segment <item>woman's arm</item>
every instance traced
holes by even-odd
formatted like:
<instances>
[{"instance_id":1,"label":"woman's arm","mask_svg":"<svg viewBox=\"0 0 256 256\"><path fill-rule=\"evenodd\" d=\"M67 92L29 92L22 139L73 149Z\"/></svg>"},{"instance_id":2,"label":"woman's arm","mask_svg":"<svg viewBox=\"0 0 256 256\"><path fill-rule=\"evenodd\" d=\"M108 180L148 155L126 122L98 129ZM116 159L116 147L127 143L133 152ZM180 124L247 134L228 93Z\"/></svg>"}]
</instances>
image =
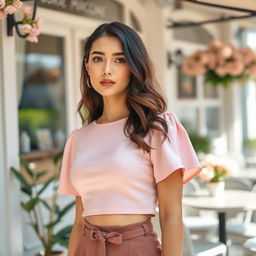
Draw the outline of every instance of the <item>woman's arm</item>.
<instances>
[{"instance_id":1,"label":"woman's arm","mask_svg":"<svg viewBox=\"0 0 256 256\"><path fill-rule=\"evenodd\" d=\"M162 256L183 256L183 231L182 208L182 199L183 179L182 169L178 169L172 173L166 178L158 183L157 184L158 199L159 213L159 218L161 230L162 238Z\"/></svg>"},{"instance_id":2,"label":"woman's arm","mask_svg":"<svg viewBox=\"0 0 256 256\"><path fill-rule=\"evenodd\" d=\"M81 198L80 196L76 196L76 211L74 224L71 232L68 249L68 256L73 256L74 254L80 238L81 236L83 225L84 224L82 216L83 211L83 207L82 203Z\"/></svg>"}]
</instances>

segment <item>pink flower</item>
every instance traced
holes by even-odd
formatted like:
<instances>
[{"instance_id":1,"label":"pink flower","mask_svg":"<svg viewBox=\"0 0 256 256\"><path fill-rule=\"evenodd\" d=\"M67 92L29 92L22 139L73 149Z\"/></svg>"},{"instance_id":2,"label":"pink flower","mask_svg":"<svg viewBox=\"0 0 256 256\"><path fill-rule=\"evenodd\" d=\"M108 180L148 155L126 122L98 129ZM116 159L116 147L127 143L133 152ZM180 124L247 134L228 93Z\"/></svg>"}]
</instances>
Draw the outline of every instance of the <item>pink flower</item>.
<instances>
[{"instance_id":1,"label":"pink flower","mask_svg":"<svg viewBox=\"0 0 256 256\"><path fill-rule=\"evenodd\" d=\"M208 55L206 51L198 51L195 56L195 57L200 64L207 64L209 60Z\"/></svg>"},{"instance_id":2,"label":"pink flower","mask_svg":"<svg viewBox=\"0 0 256 256\"><path fill-rule=\"evenodd\" d=\"M221 41L217 40L212 40L209 44L209 48L215 50L220 48L224 45L223 44Z\"/></svg>"},{"instance_id":3,"label":"pink flower","mask_svg":"<svg viewBox=\"0 0 256 256\"><path fill-rule=\"evenodd\" d=\"M7 6L3 9L3 11L7 16L7 14L11 14L15 13L17 9L13 6L11 5Z\"/></svg>"},{"instance_id":4,"label":"pink flower","mask_svg":"<svg viewBox=\"0 0 256 256\"><path fill-rule=\"evenodd\" d=\"M208 57L208 61L207 66L210 68L208 69L212 69L212 70L216 67L217 61L216 55L211 51L208 51L207 53Z\"/></svg>"},{"instance_id":5,"label":"pink flower","mask_svg":"<svg viewBox=\"0 0 256 256\"><path fill-rule=\"evenodd\" d=\"M247 68L247 73L254 79L256 79L256 62L254 63L250 66Z\"/></svg>"},{"instance_id":6,"label":"pink flower","mask_svg":"<svg viewBox=\"0 0 256 256\"><path fill-rule=\"evenodd\" d=\"M17 0L12 4L17 10L21 8L23 4L24 3L19 0Z\"/></svg>"},{"instance_id":7,"label":"pink flower","mask_svg":"<svg viewBox=\"0 0 256 256\"><path fill-rule=\"evenodd\" d=\"M226 44L225 42L226 46L230 47L233 51L234 50L236 49L235 45L231 42L226 42Z\"/></svg>"},{"instance_id":8,"label":"pink flower","mask_svg":"<svg viewBox=\"0 0 256 256\"><path fill-rule=\"evenodd\" d=\"M32 28L31 32L30 30L30 35L33 36L38 36L40 34L40 30L36 28Z\"/></svg>"},{"instance_id":9,"label":"pink flower","mask_svg":"<svg viewBox=\"0 0 256 256\"><path fill-rule=\"evenodd\" d=\"M24 7L21 9L22 13L28 15L32 14L32 7L31 6L28 6Z\"/></svg>"},{"instance_id":10,"label":"pink flower","mask_svg":"<svg viewBox=\"0 0 256 256\"><path fill-rule=\"evenodd\" d=\"M183 72L189 75L201 75L205 73L206 72L205 68L202 64L197 62L191 57L189 57L183 62L182 67Z\"/></svg>"},{"instance_id":11,"label":"pink flower","mask_svg":"<svg viewBox=\"0 0 256 256\"><path fill-rule=\"evenodd\" d=\"M0 9L0 19L6 18L6 14L2 11Z\"/></svg>"},{"instance_id":12,"label":"pink flower","mask_svg":"<svg viewBox=\"0 0 256 256\"><path fill-rule=\"evenodd\" d=\"M220 58L222 58L227 59L231 57L232 53L232 49L229 47L226 46L222 48L219 53Z\"/></svg>"},{"instance_id":13,"label":"pink flower","mask_svg":"<svg viewBox=\"0 0 256 256\"><path fill-rule=\"evenodd\" d=\"M246 66L250 65L252 62L256 61L256 52L250 48L248 47L244 47L240 49L240 51L243 61Z\"/></svg>"},{"instance_id":14,"label":"pink flower","mask_svg":"<svg viewBox=\"0 0 256 256\"><path fill-rule=\"evenodd\" d=\"M39 16L36 20L36 25L37 29L41 29L43 23L41 18Z\"/></svg>"},{"instance_id":15,"label":"pink flower","mask_svg":"<svg viewBox=\"0 0 256 256\"><path fill-rule=\"evenodd\" d=\"M228 73L235 76L239 75L243 72L244 66L242 62L236 61L232 61L234 62L230 62L226 64L226 66Z\"/></svg>"},{"instance_id":16,"label":"pink flower","mask_svg":"<svg viewBox=\"0 0 256 256\"><path fill-rule=\"evenodd\" d=\"M32 29L33 29L31 25L27 24L25 24L21 26L22 31L25 33L30 33Z\"/></svg>"},{"instance_id":17,"label":"pink flower","mask_svg":"<svg viewBox=\"0 0 256 256\"><path fill-rule=\"evenodd\" d=\"M199 178L203 181L210 181L214 176L214 171L212 167L210 166L206 166L208 167L202 168L202 170L199 175Z\"/></svg>"},{"instance_id":18,"label":"pink flower","mask_svg":"<svg viewBox=\"0 0 256 256\"><path fill-rule=\"evenodd\" d=\"M37 36L36 36L29 34L25 39L28 41L35 43L38 43L38 39Z\"/></svg>"},{"instance_id":19,"label":"pink flower","mask_svg":"<svg viewBox=\"0 0 256 256\"><path fill-rule=\"evenodd\" d=\"M5 6L6 5L5 0L0 0L0 9L4 8Z\"/></svg>"},{"instance_id":20,"label":"pink flower","mask_svg":"<svg viewBox=\"0 0 256 256\"><path fill-rule=\"evenodd\" d=\"M243 61L243 57L240 51L238 50L234 50L233 53L232 58L234 61L238 61L242 63Z\"/></svg>"},{"instance_id":21,"label":"pink flower","mask_svg":"<svg viewBox=\"0 0 256 256\"><path fill-rule=\"evenodd\" d=\"M227 70L225 66L217 66L214 71L215 71L215 73L221 77L223 77L227 74Z\"/></svg>"}]
</instances>

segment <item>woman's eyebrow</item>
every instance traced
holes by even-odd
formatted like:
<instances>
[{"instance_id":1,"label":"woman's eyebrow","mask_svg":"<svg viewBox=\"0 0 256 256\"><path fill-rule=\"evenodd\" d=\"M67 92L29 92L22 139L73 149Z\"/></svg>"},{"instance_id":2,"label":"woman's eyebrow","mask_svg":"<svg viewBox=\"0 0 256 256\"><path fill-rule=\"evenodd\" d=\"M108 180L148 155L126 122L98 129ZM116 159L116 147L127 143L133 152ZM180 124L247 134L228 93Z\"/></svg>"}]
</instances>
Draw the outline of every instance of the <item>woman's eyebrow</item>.
<instances>
[{"instance_id":1,"label":"woman's eyebrow","mask_svg":"<svg viewBox=\"0 0 256 256\"><path fill-rule=\"evenodd\" d=\"M95 51L91 53L91 55L96 54L101 55L105 55L105 53L100 51ZM117 56L124 55L124 52L117 52L112 54L113 56Z\"/></svg>"}]
</instances>

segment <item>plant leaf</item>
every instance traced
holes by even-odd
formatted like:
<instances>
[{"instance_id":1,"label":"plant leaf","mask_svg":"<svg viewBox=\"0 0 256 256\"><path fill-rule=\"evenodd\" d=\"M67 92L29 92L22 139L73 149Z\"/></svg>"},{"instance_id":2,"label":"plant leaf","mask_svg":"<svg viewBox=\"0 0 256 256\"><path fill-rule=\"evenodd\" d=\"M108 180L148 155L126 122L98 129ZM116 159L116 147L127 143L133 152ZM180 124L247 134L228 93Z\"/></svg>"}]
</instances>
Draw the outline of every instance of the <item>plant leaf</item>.
<instances>
[{"instance_id":1,"label":"plant leaf","mask_svg":"<svg viewBox=\"0 0 256 256\"><path fill-rule=\"evenodd\" d=\"M61 150L60 152L56 154L53 158L53 161L55 165L61 160L63 156L64 150Z\"/></svg>"},{"instance_id":2,"label":"plant leaf","mask_svg":"<svg viewBox=\"0 0 256 256\"><path fill-rule=\"evenodd\" d=\"M21 191L30 196L32 196L32 195L31 191L26 188L25 186L21 186Z\"/></svg>"},{"instance_id":3,"label":"plant leaf","mask_svg":"<svg viewBox=\"0 0 256 256\"><path fill-rule=\"evenodd\" d=\"M54 220L56 221L53 221L43 226L46 227L48 229L52 228L54 226L60 222L58 220Z\"/></svg>"},{"instance_id":4,"label":"plant leaf","mask_svg":"<svg viewBox=\"0 0 256 256\"><path fill-rule=\"evenodd\" d=\"M36 180L37 180L41 177L45 175L47 172L47 170L46 170L39 172L35 174L36 176Z\"/></svg>"},{"instance_id":5,"label":"plant leaf","mask_svg":"<svg viewBox=\"0 0 256 256\"><path fill-rule=\"evenodd\" d=\"M72 202L66 205L59 213L58 220L59 220L73 207L75 203L75 201L72 201Z\"/></svg>"},{"instance_id":6,"label":"plant leaf","mask_svg":"<svg viewBox=\"0 0 256 256\"><path fill-rule=\"evenodd\" d=\"M67 248L68 247L68 243L70 236L71 231L73 226L71 225L70 225L66 227L57 232L54 236L53 234L53 239L54 243L57 243Z\"/></svg>"},{"instance_id":7,"label":"plant leaf","mask_svg":"<svg viewBox=\"0 0 256 256\"><path fill-rule=\"evenodd\" d=\"M31 188L32 186L28 184L28 183L25 178L18 170L13 167L10 168L10 169L15 176L26 189L27 192L25 192L30 194L28 195L32 195L32 188Z\"/></svg>"},{"instance_id":8,"label":"plant leaf","mask_svg":"<svg viewBox=\"0 0 256 256\"><path fill-rule=\"evenodd\" d=\"M47 208L50 212L51 210L51 208L48 203L44 200L40 198L40 200L39 198L40 202L45 206L46 210Z\"/></svg>"},{"instance_id":9,"label":"plant leaf","mask_svg":"<svg viewBox=\"0 0 256 256\"><path fill-rule=\"evenodd\" d=\"M22 205L23 209L24 209L29 212L34 209L35 205L39 202L39 198L38 197L34 197L36 198L33 198L25 203L22 203Z\"/></svg>"},{"instance_id":10,"label":"plant leaf","mask_svg":"<svg viewBox=\"0 0 256 256\"><path fill-rule=\"evenodd\" d=\"M39 196L48 186L53 180L53 178L50 178L44 185L37 193L37 196Z\"/></svg>"},{"instance_id":11,"label":"plant leaf","mask_svg":"<svg viewBox=\"0 0 256 256\"><path fill-rule=\"evenodd\" d=\"M34 175L33 172L32 168L31 170L29 166L29 162L24 159L26 158L23 158L20 154L20 158L19 156L20 159L20 162L25 169L28 174L32 179Z\"/></svg>"}]
</instances>

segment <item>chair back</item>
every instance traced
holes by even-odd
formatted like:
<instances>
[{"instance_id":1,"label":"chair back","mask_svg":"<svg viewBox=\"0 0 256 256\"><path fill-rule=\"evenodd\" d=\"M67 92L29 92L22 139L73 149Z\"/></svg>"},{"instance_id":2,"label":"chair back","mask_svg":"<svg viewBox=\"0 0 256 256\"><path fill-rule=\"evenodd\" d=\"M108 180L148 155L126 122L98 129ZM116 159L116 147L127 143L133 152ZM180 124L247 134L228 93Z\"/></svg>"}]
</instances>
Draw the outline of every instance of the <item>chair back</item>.
<instances>
[{"instance_id":1,"label":"chair back","mask_svg":"<svg viewBox=\"0 0 256 256\"><path fill-rule=\"evenodd\" d=\"M197 180L195 179L191 179L190 181L185 184L184 184L183 189L183 193L184 197L185 195L189 195L191 192L195 192L201 190L201 188Z\"/></svg>"},{"instance_id":2,"label":"chair back","mask_svg":"<svg viewBox=\"0 0 256 256\"><path fill-rule=\"evenodd\" d=\"M233 190L231 189L238 190L242 190L251 191L252 189L252 185L253 185L251 181L247 178L243 177L234 177L230 176L232 177L227 177L225 181L225 189L228 189Z\"/></svg>"},{"instance_id":3,"label":"chair back","mask_svg":"<svg viewBox=\"0 0 256 256\"><path fill-rule=\"evenodd\" d=\"M201 188L197 180L194 178L195 179L191 179L190 181L183 185L183 196L189 195L192 192L200 191L201 189ZM183 216L199 216L200 214L200 210L194 209L189 207L185 207L184 205L183 210Z\"/></svg>"}]
</instances>

